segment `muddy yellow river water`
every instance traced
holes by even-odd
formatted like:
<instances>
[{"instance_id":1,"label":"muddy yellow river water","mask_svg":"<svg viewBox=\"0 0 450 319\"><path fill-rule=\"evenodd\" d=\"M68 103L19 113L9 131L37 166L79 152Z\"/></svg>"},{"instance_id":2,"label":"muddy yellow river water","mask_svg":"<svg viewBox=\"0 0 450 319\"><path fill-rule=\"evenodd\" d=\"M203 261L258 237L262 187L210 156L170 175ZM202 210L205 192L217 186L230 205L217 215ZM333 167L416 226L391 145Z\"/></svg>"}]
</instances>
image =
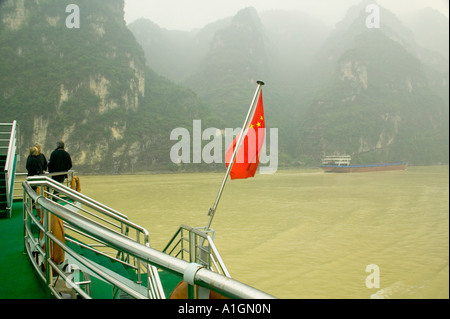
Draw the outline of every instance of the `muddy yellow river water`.
<instances>
[{"instance_id":1,"label":"muddy yellow river water","mask_svg":"<svg viewBox=\"0 0 450 319\"><path fill-rule=\"evenodd\" d=\"M448 166L409 167L407 171L342 174L328 174L318 170L284 170L272 175L257 175L253 179L228 181L212 224L216 232L215 243L232 277L280 298L449 298L449 177ZM87 195L129 216L132 221L147 228L151 233L150 242L152 247L161 251L181 224L197 227L206 225L208 221L207 212L214 202L223 177L222 173L191 173L193 174L89 176L81 176L82 192Z\"/></svg>"}]
</instances>

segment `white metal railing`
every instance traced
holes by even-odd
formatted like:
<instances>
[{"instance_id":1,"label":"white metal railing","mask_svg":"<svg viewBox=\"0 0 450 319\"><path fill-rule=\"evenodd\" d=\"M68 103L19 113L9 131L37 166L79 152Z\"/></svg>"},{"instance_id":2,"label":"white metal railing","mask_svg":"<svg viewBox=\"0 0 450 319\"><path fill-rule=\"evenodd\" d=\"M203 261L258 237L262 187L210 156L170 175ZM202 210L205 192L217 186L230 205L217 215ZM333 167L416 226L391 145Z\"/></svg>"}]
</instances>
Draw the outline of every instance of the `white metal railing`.
<instances>
[{"instance_id":1,"label":"white metal railing","mask_svg":"<svg viewBox=\"0 0 450 319\"><path fill-rule=\"evenodd\" d=\"M45 176L34 176L28 178L26 184L32 188L39 188L39 197L48 198L52 204L60 208L68 209L72 213L100 227L110 230L116 234L147 246L149 246L149 234L146 229L129 221L127 216L91 199L84 195ZM64 222L64 229L73 236L67 236L64 240L80 246L108 258L112 261L121 263L135 270L137 279L135 284L140 285L143 273L148 273L149 295L156 298L163 298L160 281L152 268L145 263L122 251L115 250L96 236L91 235L65 221ZM45 226L45 214L40 221L33 213L32 207L36 205L28 193L23 193L27 203L24 208L25 219L31 221L39 228L42 233L46 233ZM31 229L25 224L29 246L34 248L42 256L46 256L45 251L37 249L39 242L31 236ZM48 266L58 272L62 270L57 268L51 258L47 258ZM96 273L96 267L83 262L84 267ZM69 255L75 259L74 252L64 244L64 251L70 251ZM83 238L91 244L83 244L74 237ZM51 232L47 236L53 242L57 242ZM58 174L68 174L69 178L73 171ZM41 247L46 240L41 240ZM46 274L41 269L42 277ZM127 294L136 297L132 292ZM124 290L115 285L116 289Z\"/></svg>"},{"instance_id":2,"label":"white metal railing","mask_svg":"<svg viewBox=\"0 0 450 319\"><path fill-rule=\"evenodd\" d=\"M32 177L23 183L23 200L25 244L26 251L39 276L58 299L62 296L55 287L53 275L57 274L81 297L90 298L89 291L90 280L75 283L71 281L71 276L66 274L51 258L52 250L56 247L60 247L80 265L90 273L100 277L114 287L134 298L165 298L163 289L157 270L163 270L178 276L188 283L189 287L198 286L212 290L227 297L251 299L264 299L273 297L252 287L210 270L206 266L199 263L186 261L169 255L151 248L148 242L148 232L131 222L121 214L46 177ZM118 252L119 259L138 269L139 264L146 265L141 269L148 274L148 286L143 290L140 282L132 283L124 281L113 272L107 271L92 261L78 254L52 232L51 227L51 220L56 217L64 221L64 230L75 229L82 234L84 240L93 240ZM54 200L55 192L58 192L59 198L66 197L67 202L76 201L82 201L83 205L100 213L99 215L111 217L121 225L119 232L108 223L101 223L97 217L87 216L85 210L77 211L78 206L71 206L67 203L61 204ZM208 243L210 251L215 250L208 235L204 237L204 232L190 228L189 233ZM134 239L122 232L126 228L133 229L144 235L144 243ZM33 236L32 225L39 228L43 238ZM42 187L41 195L37 193L32 187ZM40 209L42 220L36 216L36 209ZM52 247L47 252L42 243L47 247ZM137 260L136 264L130 260ZM189 229L186 225L183 229ZM35 258L37 254L41 258Z\"/></svg>"},{"instance_id":3,"label":"white metal railing","mask_svg":"<svg viewBox=\"0 0 450 319\"><path fill-rule=\"evenodd\" d=\"M12 195L14 199L22 199L23 193L22 183L27 180L28 176L28 173L24 172L17 172L17 169L15 172L14 183L14 185L12 189ZM67 175L67 177L64 181L64 185L70 187L73 177L76 172L73 170L69 170L68 172L46 173L45 173L41 175L35 175L42 177L42 176L49 177L60 175Z\"/></svg>"},{"instance_id":4,"label":"white metal railing","mask_svg":"<svg viewBox=\"0 0 450 319\"><path fill-rule=\"evenodd\" d=\"M13 194L14 181L16 164L17 146L17 122L13 120L13 123L0 123L1 130L0 131L0 154L6 155L6 160L4 170L4 172L0 172L5 175L5 185L7 205L7 217L9 218L11 215L11 210L13 198L12 194Z\"/></svg>"},{"instance_id":5,"label":"white metal railing","mask_svg":"<svg viewBox=\"0 0 450 319\"><path fill-rule=\"evenodd\" d=\"M231 278L230 274L227 269L213 241L214 234L214 230L210 229L207 231L203 228L193 228L185 225L181 225L172 238L166 246L163 251L168 254L192 263L197 263L205 266L209 269L225 276ZM212 237L208 235L212 233Z\"/></svg>"}]
</instances>

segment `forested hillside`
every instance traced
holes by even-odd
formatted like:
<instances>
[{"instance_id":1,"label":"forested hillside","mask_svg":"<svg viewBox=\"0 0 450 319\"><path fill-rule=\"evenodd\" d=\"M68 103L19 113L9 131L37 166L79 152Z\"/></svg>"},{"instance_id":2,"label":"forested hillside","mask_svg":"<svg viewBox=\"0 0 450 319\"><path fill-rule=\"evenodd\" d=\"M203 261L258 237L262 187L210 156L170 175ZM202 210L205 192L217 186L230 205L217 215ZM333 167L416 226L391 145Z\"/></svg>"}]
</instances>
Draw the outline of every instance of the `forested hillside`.
<instances>
[{"instance_id":1,"label":"forested hillside","mask_svg":"<svg viewBox=\"0 0 450 319\"><path fill-rule=\"evenodd\" d=\"M174 167L170 160L170 131L177 127L192 127L193 118L208 118L208 113L195 93L160 76L146 66L144 53L132 34L126 26L123 17L123 0L72 1L80 8L80 28L68 28L66 22L71 13L66 11L67 3L56 0L26 1L2 0L0 4L0 104L2 122L17 120L20 127L21 161L18 168L23 170L28 148L36 142L41 143L48 157L58 139L64 140L72 157L75 169L85 172L165 171Z\"/></svg>"}]
</instances>

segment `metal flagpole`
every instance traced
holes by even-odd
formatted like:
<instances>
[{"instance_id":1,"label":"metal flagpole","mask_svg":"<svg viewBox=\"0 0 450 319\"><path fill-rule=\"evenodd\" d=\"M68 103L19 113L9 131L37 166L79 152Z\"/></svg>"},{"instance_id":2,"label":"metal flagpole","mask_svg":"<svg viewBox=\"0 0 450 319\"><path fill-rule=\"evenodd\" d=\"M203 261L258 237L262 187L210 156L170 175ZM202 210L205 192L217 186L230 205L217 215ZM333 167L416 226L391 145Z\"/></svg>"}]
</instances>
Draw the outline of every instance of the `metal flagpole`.
<instances>
[{"instance_id":1,"label":"metal flagpole","mask_svg":"<svg viewBox=\"0 0 450 319\"><path fill-rule=\"evenodd\" d=\"M210 217L206 230L209 230L216 210L229 175L230 173L239 149L244 138L244 133L250 119L254 112L255 107L258 96L264 83L261 81L257 81L258 86L255 93L246 118L244 123L237 143L233 153L226 173L216 199L213 206L209 209L208 214Z\"/></svg>"}]
</instances>

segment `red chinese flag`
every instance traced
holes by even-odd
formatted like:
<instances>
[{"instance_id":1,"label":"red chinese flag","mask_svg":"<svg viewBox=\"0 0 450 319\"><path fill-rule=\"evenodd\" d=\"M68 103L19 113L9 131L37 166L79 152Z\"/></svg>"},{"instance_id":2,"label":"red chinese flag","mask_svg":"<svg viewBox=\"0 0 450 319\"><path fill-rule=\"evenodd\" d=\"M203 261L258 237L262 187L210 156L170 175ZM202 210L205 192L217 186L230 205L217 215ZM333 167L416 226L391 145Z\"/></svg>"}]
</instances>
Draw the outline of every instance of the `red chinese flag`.
<instances>
[{"instance_id":1,"label":"red chinese flag","mask_svg":"<svg viewBox=\"0 0 450 319\"><path fill-rule=\"evenodd\" d=\"M261 91L254 115L249 125L247 130L244 131L245 136L238 151L230 173L231 179L245 179L250 177L254 177L256 171L259 163L260 155L265 134L265 123L263 106L262 93ZM226 165L228 166L239 138L239 134L228 148L225 157Z\"/></svg>"}]
</instances>

